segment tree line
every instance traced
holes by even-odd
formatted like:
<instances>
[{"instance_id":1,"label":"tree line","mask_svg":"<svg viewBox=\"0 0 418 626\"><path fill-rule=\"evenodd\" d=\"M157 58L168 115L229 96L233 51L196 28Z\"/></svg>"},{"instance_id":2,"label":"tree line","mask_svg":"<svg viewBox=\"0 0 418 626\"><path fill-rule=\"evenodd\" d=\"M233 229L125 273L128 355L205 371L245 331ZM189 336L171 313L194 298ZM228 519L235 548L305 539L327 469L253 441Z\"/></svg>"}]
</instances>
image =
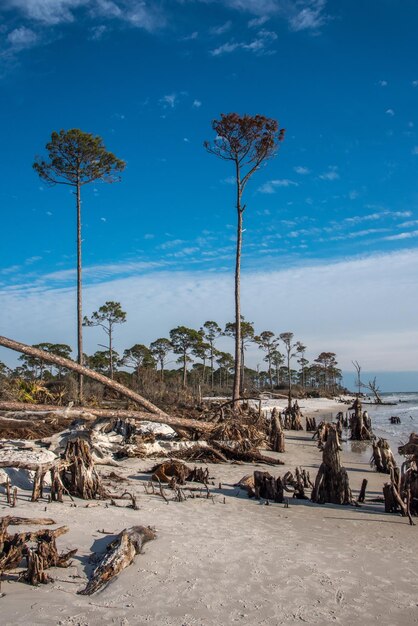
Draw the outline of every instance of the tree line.
<instances>
[{"instance_id":1,"label":"tree line","mask_svg":"<svg viewBox=\"0 0 418 626\"><path fill-rule=\"evenodd\" d=\"M228 322L223 329L216 321L208 320L198 329L180 326L171 329L168 337L157 338L148 345L137 343L118 354L114 347L115 327L127 321L127 315L119 302L108 301L88 317L84 317L83 324L87 327L98 326L104 331L105 343L98 346L102 348L91 355L83 354L83 361L89 368L113 378L131 370L131 383L143 382L147 372L155 372L162 383L174 379L184 388L198 384L212 391L216 388L230 391L234 382L235 364L231 353L219 349L219 340L224 337L235 337L235 322ZM295 384L302 390L315 389L335 394L341 385L342 373L338 370L335 352L322 352L311 363L306 357L306 346L300 341L295 340L293 332L284 332L276 335L273 331L265 330L257 334L253 323L241 318L241 333L240 394L252 389L273 389L286 388L290 398ZM21 355L19 359L21 364L11 372L2 364L0 372L28 380L63 379L64 372L33 356ZM264 368L249 368L245 362L245 353L251 344L257 346L263 355ZM33 346L50 353L67 358L71 357L72 348L68 345L43 342ZM174 362L178 367L167 367Z\"/></svg>"}]
</instances>

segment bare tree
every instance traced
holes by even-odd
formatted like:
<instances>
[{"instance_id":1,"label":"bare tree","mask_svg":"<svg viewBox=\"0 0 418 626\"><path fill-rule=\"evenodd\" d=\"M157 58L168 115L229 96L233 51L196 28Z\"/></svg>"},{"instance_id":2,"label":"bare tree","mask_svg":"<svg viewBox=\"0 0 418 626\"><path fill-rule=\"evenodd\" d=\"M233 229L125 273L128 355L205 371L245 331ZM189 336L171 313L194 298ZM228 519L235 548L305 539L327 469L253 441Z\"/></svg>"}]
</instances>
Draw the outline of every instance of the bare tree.
<instances>
[{"instance_id":1,"label":"bare tree","mask_svg":"<svg viewBox=\"0 0 418 626\"><path fill-rule=\"evenodd\" d=\"M79 365L83 365L82 318L82 237L81 206L81 187L94 181L99 180L112 183L120 180L119 173L123 171L126 164L105 148L101 138L77 129L72 129L52 133L50 142L45 145L48 152L48 160L43 160L37 156L33 167L40 177L49 185L67 185L73 188L76 196L77 226L77 332L78 360ZM79 400L81 404L83 397L83 376L79 374Z\"/></svg>"},{"instance_id":2,"label":"bare tree","mask_svg":"<svg viewBox=\"0 0 418 626\"><path fill-rule=\"evenodd\" d=\"M237 231L235 273L235 369L233 391L233 400L240 399L241 365L242 358L241 333L240 278L243 223L243 215L246 205L242 203L243 193L250 178L259 168L263 162L274 156L277 151L279 142L284 138L284 129L279 130L277 121L260 115L253 116L234 113L221 114L221 119L212 121L212 127L216 134L216 138L211 142L206 141L204 145L208 152L226 161L231 161L234 167L236 188Z\"/></svg>"}]
</instances>

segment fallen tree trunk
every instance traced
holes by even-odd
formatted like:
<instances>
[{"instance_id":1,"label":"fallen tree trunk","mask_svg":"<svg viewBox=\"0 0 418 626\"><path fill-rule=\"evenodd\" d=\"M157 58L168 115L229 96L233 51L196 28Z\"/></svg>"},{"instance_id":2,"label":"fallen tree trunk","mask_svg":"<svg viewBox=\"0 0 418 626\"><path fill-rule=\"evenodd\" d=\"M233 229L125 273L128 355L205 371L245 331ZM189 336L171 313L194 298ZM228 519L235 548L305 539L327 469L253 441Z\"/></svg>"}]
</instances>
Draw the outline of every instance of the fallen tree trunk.
<instances>
[{"instance_id":1,"label":"fallen tree trunk","mask_svg":"<svg viewBox=\"0 0 418 626\"><path fill-rule=\"evenodd\" d=\"M85 376L97 381L110 388L118 392L122 395L142 406L151 412L166 418L166 413L140 395L121 384L98 373L69 359L61 357L10 339L0 335L0 346L2 346L33 357L38 358L47 363L51 363Z\"/></svg>"},{"instance_id":2,"label":"fallen tree trunk","mask_svg":"<svg viewBox=\"0 0 418 626\"><path fill-rule=\"evenodd\" d=\"M81 595L91 595L118 576L120 572L132 563L136 555L140 553L145 543L156 538L156 532L149 527L137 526L123 530L114 541L107 546L106 551L99 565L95 568L89 581L85 588L77 593Z\"/></svg>"},{"instance_id":3,"label":"fallen tree trunk","mask_svg":"<svg viewBox=\"0 0 418 626\"><path fill-rule=\"evenodd\" d=\"M70 420L78 418L90 419L89 414L95 418L100 417L110 419L114 418L129 419L135 419L139 421L161 422L174 427L197 430L206 433L212 431L216 425L198 420L170 416L166 414L160 415L139 411L101 409L86 407L71 408L59 407L52 405L42 405L13 402L0 402L0 410L14 411L49 412L61 413Z\"/></svg>"}]
</instances>

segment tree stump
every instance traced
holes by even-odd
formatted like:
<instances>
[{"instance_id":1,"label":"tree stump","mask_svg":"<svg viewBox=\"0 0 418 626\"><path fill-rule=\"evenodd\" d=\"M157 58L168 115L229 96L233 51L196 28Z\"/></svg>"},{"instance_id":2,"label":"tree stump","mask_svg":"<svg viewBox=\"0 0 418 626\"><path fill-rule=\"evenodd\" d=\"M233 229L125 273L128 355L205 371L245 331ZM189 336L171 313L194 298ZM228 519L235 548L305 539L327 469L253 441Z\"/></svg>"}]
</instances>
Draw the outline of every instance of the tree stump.
<instances>
[{"instance_id":1,"label":"tree stump","mask_svg":"<svg viewBox=\"0 0 418 626\"><path fill-rule=\"evenodd\" d=\"M59 472L59 476L53 475L53 490L52 490L56 499L62 502L62 490L66 490L71 495L84 499L93 499L106 497L107 493L95 468L88 442L78 437L77 439L68 441L63 458L62 465L63 469Z\"/></svg>"},{"instance_id":2,"label":"tree stump","mask_svg":"<svg viewBox=\"0 0 418 626\"><path fill-rule=\"evenodd\" d=\"M397 467L396 461L391 450L389 445L386 439L381 438L378 440L373 442L373 454L370 463L372 467L375 465L377 472L390 474L392 469Z\"/></svg>"},{"instance_id":3,"label":"tree stump","mask_svg":"<svg viewBox=\"0 0 418 626\"><path fill-rule=\"evenodd\" d=\"M267 472L255 471L254 474L254 490L255 498L258 499L262 498L271 501L280 503L284 502L284 489L282 481L280 477L276 479Z\"/></svg>"},{"instance_id":4,"label":"tree stump","mask_svg":"<svg viewBox=\"0 0 418 626\"><path fill-rule=\"evenodd\" d=\"M340 457L340 448L337 430L335 425L331 424L328 429L327 441L326 441L323 452L323 461L319 469L315 482L311 497L312 501L318 503L349 504L353 501L347 472L345 468L341 466Z\"/></svg>"},{"instance_id":5,"label":"tree stump","mask_svg":"<svg viewBox=\"0 0 418 626\"><path fill-rule=\"evenodd\" d=\"M351 440L371 440L373 437L371 426L371 421L366 410L363 414L361 401L359 397L357 397L354 402L351 408L355 412L351 415L350 420Z\"/></svg>"},{"instance_id":6,"label":"tree stump","mask_svg":"<svg viewBox=\"0 0 418 626\"><path fill-rule=\"evenodd\" d=\"M274 408L272 414L271 429L270 442L273 451L280 453L285 453L285 435L282 426L281 417Z\"/></svg>"}]
</instances>

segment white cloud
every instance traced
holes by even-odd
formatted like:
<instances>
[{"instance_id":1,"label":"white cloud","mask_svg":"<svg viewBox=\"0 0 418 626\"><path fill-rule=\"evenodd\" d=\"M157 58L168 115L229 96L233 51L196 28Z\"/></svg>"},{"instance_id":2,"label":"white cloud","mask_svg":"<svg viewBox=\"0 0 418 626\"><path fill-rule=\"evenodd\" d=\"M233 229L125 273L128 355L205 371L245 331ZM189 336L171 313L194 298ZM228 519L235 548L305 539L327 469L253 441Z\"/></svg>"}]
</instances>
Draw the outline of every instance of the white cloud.
<instances>
[{"instance_id":1,"label":"white cloud","mask_svg":"<svg viewBox=\"0 0 418 626\"><path fill-rule=\"evenodd\" d=\"M390 108L386 110L385 113L390 116L394 116L395 115L395 111L391 108Z\"/></svg>"},{"instance_id":2,"label":"white cloud","mask_svg":"<svg viewBox=\"0 0 418 626\"><path fill-rule=\"evenodd\" d=\"M258 18L254 18L248 21L248 27L251 28L255 28L259 27L263 25L271 18L265 15Z\"/></svg>"},{"instance_id":3,"label":"white cloud","mask_svg":"<svg viewBox=\"0 0 418 626\"><path fill-rule=\"evenodd\" d=\"M298 185L300 184L296 182L289 179L279 179L275 180L272 180L265 183L257 190L261 193L268 194L272 194L276 193L276 189L280 187L300 186Z\"/></svg>"},{"instance_id":4,"label":"white cloud","mask_svg":"<svg viewBox=\"0 0 418 626\"><path fill-rule=\"evenodd\" d=\"M382 87L386 87L388 84L389 83L385 80L379 80L378 84Z\"/></svg>"},{"instance_id":5,"label":"white cloud","mask_svg":"<svg viewBox=\"0 0 418 626\"><path fill-rule=\"evenodd\" d=\"M94 41L99 41L103 36L107 30L107 27L103 25L99 25L91 28L90 33L91 31L90 39Z\"/></svg>"},{"instance_id":6,"label":"white cloud","mask_svg":"<svg viewBox=\"0 0 418 626\"><path fill-rule=\"evenodd\" d=\"M411 84L412 84L413 87L418 87L418 80L413 80Z\"/></svg>"},{"instance_id":7,"label":"white cloud","mask_svg":"<svg viewBox=\"0 0 418 626\"><path fill-rule=\"evenodd\" d=\"M34 45L38 42L38 35L32 30L28 28L22 26L22 27L17 28L10 32L7 37L8 42L15 50L19 50L32 47Z\"/></svg>"},{"instance_id":8,"label":"white cloud","mask_svg":"<svg viewBox=\"0 0 418 626\"><path fill-rule=\"evenodd\" d=\"M340 178L340 176L337 170L338 170L337 166L329 166L329 168L327 172L325 172L318 177L323 180L332 181L336 180Z\"/></svg>"},{"instance_id":9,"label":"white cloud","mask_svg":"<svg viewBox=\"0 0 418 626\"><path fill-rule=\"evenodd\" d=\"M7 0L10 7L20 9L25 16L36 21L51 25L67 22L72 22L74 19L73 10L79 7L87 4L87 0Z\"/></svg>"},{"instance_id":10,"label":"white cloud","mask_svg":"<svg viewBox=\"0 0 418 626\"><path fill-rule=\"evenodd\" d=\"M418 146L414 146L412 150L412 154L414 155L418 155Z\"/></svg>"},{"instance_id":11,"label":"white cloud","mask_svg":"<svg viewBox=\"0 0 418 626\"><path fill-rule=\"evenodd\" d=\"M231 29L232 25L232 22L233 21L229 20L224 23L220 25L211 28L209 32L214 35L221 35L227 32Z\"/></svg>"},{"instance_id":12,"label":"white cloud","mask_svg":"<svg viewBox=\"0 0 418 626\"><path fill-rule=\"evenodd\" d=\"M418 237L418 230L414 230L416 231L412 231L400 233L396 235L393 235L385 237L385 240L389 241L393 241L402 240Z\"/></svg>"},{"instance_id":13,"label":"white cloud","mask_svg":"<svg viewBox=\"0 0 418 626\"><path fill-rule=\"evenodd\" d=\"M295 15L291 16L289 20L290 29L294 31L310 30L317 31L329 20L329 17L323 12L325 8L326 2L325 0L312 0L309 2L305 2L305 6L296 12ZM299 5L295 2L296 7Z\"/></svg>"},{"instance_id":14,"label":"white cloud","mask_svg":"<svg viewBox=\"0 0 418 626\"><path fill-rule=\"evenodd\" d=\"M310 173L310 171L307 167L301 166L296 166L293 168L296 173L302 175L306 175Z\"/></svg>"},{"instance_id":15,"label":"white cloud","mask_svg":"<svg viewBox=\"0 0 418 626\"><path fill-rule=\"evenodd\" d=\"M108 19L120 19L136 27L142 28L151 32L166 25L166 17L160 8L151 2L128 0L6 0L8 6L20 10L25 17L46 25L54 25L73 22L76 17L76 10L83 8L88 9L92 17L100 16Z\"/></svg>"},{"instance_id":16,"label":"white cloud","mask_svg":"<svg viewBox=\"0 0 418 626\"><path fill-rule=\"evenodd\" d=\"M271 31L263 30L259 31L256 38L249 42L242 42L230 41L210 51L211 56L219 56L233 52L237 50L242 50L257 53L264 53L265 49L269 47L277 38L277 34Z\"/></svg>"},{"instance_id":17,"label":"white cloud","mask_svg":"<svg viewBox=\"0 0 418 626\"><path fill-rule=\"evenodd\" d=\"M169 94L162 97L159 102L165 107L163 108L174 108L178 102L178 95L175 93L171 93L173 94Z\"/></svg>"},{"instance_id":18,"label":"white cloud","mask_svg":"<svg viewBox=\"0 0 418 626\"><path fill-rule=\"evenodd\" d=\"M254 321L257 331L267 328L277 333L290 330L308 346L308 359L314 358L323 350L335 351L340 367L351 369L351 360L356 359L368 370L401 370L416 369L416 348L418 341L415 313L418 307L418 292L412 288L418 273L418 250L408 250L401 253L372 256L336 263L312 264L281 271L244 272L242 276L242 309L246 318ZM131 277L107 280L84 288L84 307L86 311L95 310L112 295L112 299L120 302L128 314L126 323L118 328L115 338L117 351L121 351L139 341L146 344L161 336L167 336L170 329L179 324L199 328L206 319L216 319L221 326L233 318L233 272L148 272L144 269ZM63 342L75 347L76 321L74 317L75 289L53 288L49 286L35 287L31 284L13 289L0 289L1 302L0 321L3 335L31 344L42 341ZM86 353L95 352L99 335L92 330L84 334ZM254 366L260 362L260 353L255 347L248 355L248 363ZM347 285L350 285L350 297L353 302L362 302L360 307L347 306ZM2 348L0 359L8 363L14 354ZM232 350L232 343L226 343L223 349ZM277 317L277 310L281 311L280 322ZM374 315L364 315L370 309Z\"/></svg>"},{"instance_id":19,"label":"white cloud","mask_svg":"<svg viewBox=\"0 0 418 626\"><path fill-rule=\"evenodd\" d=\"M193 102L192 106L195 108L200 108L202 106L202 102L199 100L195 99Z\"/></svg>"}]
</instances>

